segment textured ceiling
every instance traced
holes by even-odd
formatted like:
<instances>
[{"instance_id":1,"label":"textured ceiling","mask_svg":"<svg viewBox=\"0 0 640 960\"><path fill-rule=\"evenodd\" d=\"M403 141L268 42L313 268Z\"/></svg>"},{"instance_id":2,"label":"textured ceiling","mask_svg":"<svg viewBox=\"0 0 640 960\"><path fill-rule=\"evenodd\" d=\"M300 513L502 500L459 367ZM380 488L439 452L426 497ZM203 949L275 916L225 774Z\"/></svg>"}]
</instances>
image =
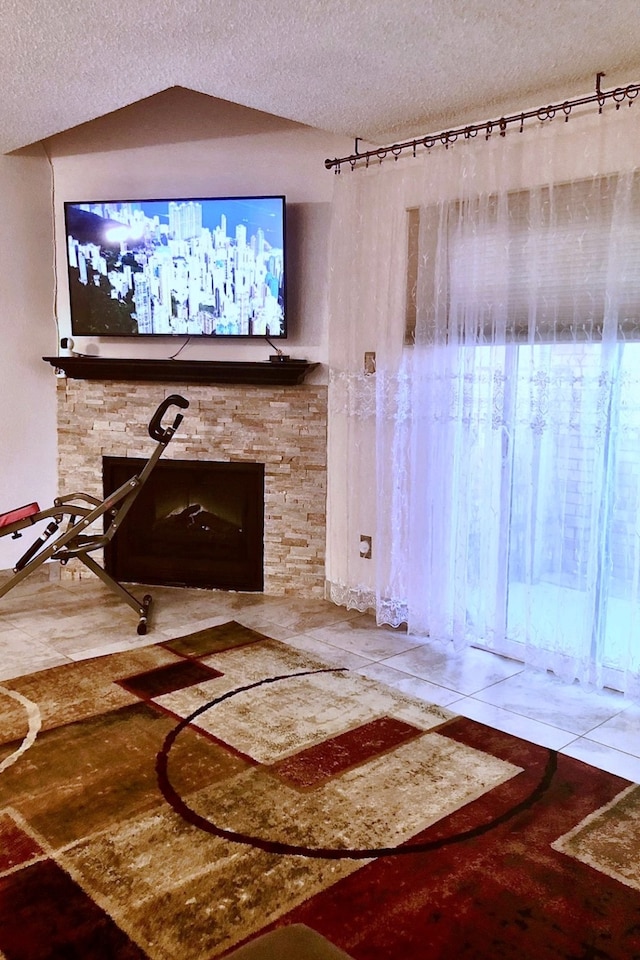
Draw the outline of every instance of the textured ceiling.
<instances>
[{"instance_id":1,"label":"textured ceiling","mask_svg":"<svg viewBox=\"0 0 640 960\"><path fill-rule=\"evenodd\" d=\"M638 0L425 0L274 0L181 0L135 0L121 5L97 0L0 0L0 153L18 149L177 85L298 122L375 143L436 131L457 123L493 118L508 112L593 92L596 72L605 71L604 89L640 80L640 22Z\"/></svg>"}]
</instances>

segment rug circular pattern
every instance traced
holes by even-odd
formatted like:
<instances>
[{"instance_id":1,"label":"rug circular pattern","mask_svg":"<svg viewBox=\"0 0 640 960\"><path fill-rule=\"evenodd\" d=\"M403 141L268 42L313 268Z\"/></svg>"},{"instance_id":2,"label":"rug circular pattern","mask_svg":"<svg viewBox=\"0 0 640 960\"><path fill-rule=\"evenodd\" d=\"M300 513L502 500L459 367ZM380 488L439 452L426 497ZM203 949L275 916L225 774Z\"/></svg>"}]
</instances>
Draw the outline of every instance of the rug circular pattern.
<instances>
[{"instance_id":1,"label":"rug circular pattern","mask_svg":"<svg viewBox=\"0 0 640 960\"><path fill-rule=\"evenodd\" d=\"M156 760L156 769L160 790L169 804L184 820L208 833L230 841L252 846L270 853L329 859L363 859L424 853L480 836L508 821L540 800L551 785L557 766L557 752L547 750L547 762L538 783L519 800L498 816L477 824L469 829L429 841L409 843L388 847L353 848L331 847L314 847L287 843L224 828L198 813L179 794L172 784L168 771L168 758L178 735L199 716L226 700L263 685L282 682L298 677L336 671L329 670L312 670L270 677L234 689L202 705L178 723L166 738Z\"/></svg>"}]
</instances>

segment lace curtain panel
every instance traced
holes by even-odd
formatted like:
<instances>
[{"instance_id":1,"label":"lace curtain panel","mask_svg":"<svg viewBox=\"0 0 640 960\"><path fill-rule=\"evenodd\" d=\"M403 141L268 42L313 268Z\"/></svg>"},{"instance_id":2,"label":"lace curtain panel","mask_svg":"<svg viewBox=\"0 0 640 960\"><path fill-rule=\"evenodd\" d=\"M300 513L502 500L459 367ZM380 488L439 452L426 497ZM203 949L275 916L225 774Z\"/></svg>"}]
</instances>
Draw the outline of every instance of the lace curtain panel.
<instances>
[{"instance_id":1,"label":"lace curtain panel","mask_svg":"<svg viewBox=\"0 0 640 960\"><path fill-rule=\"evenodd\" d=\"M484 141L459 142L447 150L336 176L330 316L328 595L342 605L375 611L378 620L459 647L473 643L572 679L640 695L640 178L635 169L640 143L640 116L627 108L600 116L589 114ZM372 559L359 556L360 534L373 536ZM376 351L376 374L365 373L364 351Z\"/></svg>"}]
</instances>

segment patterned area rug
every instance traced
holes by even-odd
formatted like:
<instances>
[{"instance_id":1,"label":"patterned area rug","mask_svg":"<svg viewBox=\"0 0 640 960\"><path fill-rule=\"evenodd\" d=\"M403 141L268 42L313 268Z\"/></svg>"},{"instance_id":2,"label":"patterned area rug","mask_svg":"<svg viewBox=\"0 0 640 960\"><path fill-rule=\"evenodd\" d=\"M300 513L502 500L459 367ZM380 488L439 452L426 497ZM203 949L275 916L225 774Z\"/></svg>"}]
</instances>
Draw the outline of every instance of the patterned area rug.
<instances>
[{"instance_id":1,"label":"patterned area rug","mask_svg":"<svg viewBox=\"0 0 640 960\"><path fill-rule=\"evenodd\" d=\"M304 923L358 960L483 960L546 960L550 958L640 958L640 786L417 700L346 670L338 669L233 622L164 643L62 667L9 681L0 686L0 955L8 960L97 959L206 960L224 956L268 929Z\"/></svg>"}]
</instances>

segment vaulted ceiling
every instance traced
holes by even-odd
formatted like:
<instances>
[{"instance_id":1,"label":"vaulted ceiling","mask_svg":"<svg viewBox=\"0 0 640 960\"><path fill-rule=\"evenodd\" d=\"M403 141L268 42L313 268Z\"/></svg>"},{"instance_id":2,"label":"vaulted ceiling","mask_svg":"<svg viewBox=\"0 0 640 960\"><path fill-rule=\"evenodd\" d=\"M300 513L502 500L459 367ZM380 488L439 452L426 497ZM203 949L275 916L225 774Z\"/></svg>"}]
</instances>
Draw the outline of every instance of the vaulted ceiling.
<instances>
[{"instance_id":1,"label":"vaulted ceiling","mask_svg":"<svg viewBox=\"0 0 640 960\"><path fill-rule=\"evenodd\" d=\"M241 0L180 0L138 0L112 5L99 0L0 0L0 152L10 152L177 86L325 130L377 144L537 106L593 92L596 73L605 71L604 88L640 81L640 19L637 0L425 0Z\"/></svg>"}]
</instances>

